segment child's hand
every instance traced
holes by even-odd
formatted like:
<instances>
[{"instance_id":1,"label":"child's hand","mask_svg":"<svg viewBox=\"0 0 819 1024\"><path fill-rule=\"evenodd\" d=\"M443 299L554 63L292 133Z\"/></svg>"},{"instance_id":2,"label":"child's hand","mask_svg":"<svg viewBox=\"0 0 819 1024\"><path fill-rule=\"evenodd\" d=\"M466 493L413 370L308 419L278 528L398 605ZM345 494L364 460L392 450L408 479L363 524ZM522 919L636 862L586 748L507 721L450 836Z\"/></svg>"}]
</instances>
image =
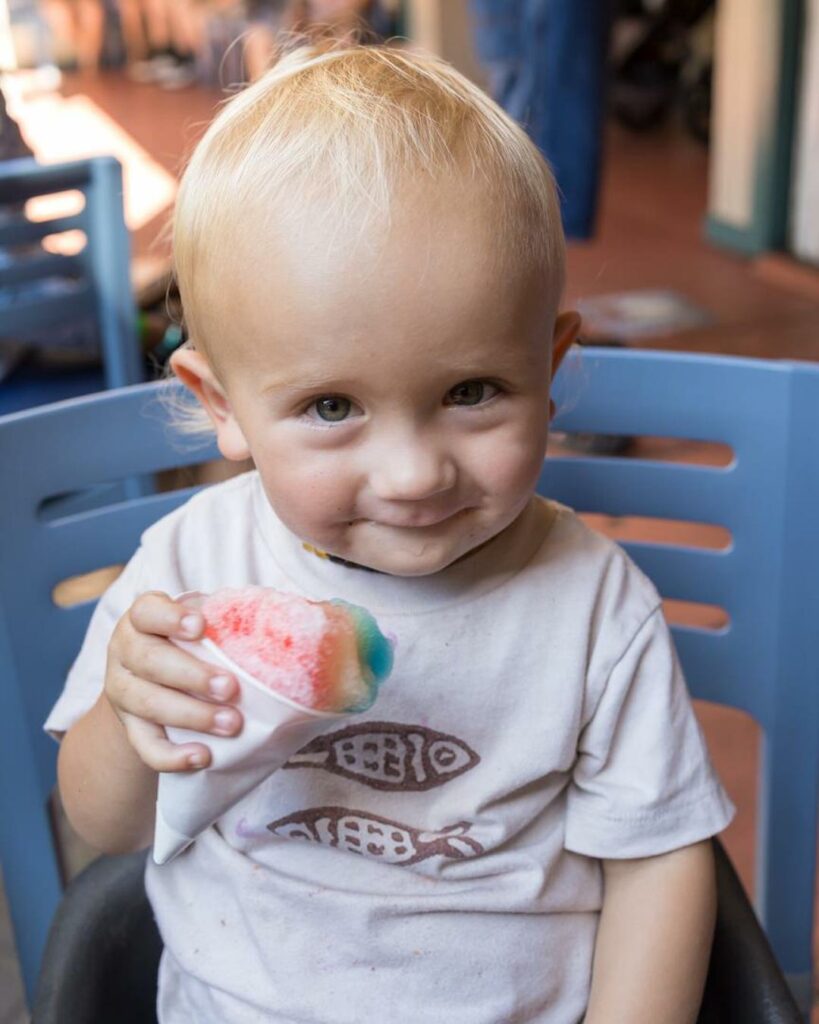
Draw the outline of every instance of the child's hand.
<instances>
[{"instance_id":1,"label":"child's hand","mask_svg":"<svg viewBox=\"0 0 819 1024\"><path fill-rule=\"evenodd\" d=\"M196 641L204 630L204 616L162 593L150 592L140 596L117 624L109 644L104 693L124 726L129 740L142 761L156 771L183 771L205 767L210 763L210 750L202 743L174 744L168 740L163 726L174 726L224 736L238 734L243 724L239 710L226 704L238 695L238 684L230 674L198 659L174 645L168 637Z\"/></svg>"}]
</instances>

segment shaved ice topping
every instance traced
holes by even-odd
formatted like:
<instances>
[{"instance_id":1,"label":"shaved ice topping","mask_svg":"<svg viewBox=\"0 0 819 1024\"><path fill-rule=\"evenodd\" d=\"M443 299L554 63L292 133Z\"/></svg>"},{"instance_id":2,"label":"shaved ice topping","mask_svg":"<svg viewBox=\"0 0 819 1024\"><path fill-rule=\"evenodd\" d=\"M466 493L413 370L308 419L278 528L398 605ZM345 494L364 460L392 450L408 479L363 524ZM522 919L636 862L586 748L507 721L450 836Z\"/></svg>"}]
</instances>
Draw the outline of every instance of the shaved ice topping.
<instances>
[{"instance_id":1,"label":"shaved ice topping","mask_svg":"<svg viewBox=\"0 0 819 1024\"><path fill-rule=\"evenodd\" d=\"M380 685L391 671L393 659L392 644L381 632L373 616L366 609L341 601L317 602L261 586L219 590L203 598L200 609L206 621L205 635L232 661L261 684L297 704L315 710L340 713L365 711L374 702Z\"/></svg>"}]
</instances>

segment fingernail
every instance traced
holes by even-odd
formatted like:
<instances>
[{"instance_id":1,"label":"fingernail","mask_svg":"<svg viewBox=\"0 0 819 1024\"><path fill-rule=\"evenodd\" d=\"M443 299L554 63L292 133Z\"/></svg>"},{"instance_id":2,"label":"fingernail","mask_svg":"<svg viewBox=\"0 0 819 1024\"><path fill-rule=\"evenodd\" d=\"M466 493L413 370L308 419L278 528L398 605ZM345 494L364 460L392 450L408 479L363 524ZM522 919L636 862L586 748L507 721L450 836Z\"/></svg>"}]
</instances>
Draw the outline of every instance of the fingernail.
<instances>
[{"instance_id":1,"label":"fingernail","mask_svg":"<svg viewBox=\"0 0 819 1024\"><path fill-rule=\"evenodd\" d=\"M209 690L211 695L218 698L225 698L231 693L233 685L233 680L227 676L217 676L210 679L209 684Z\"/></svg>"},{"instance_id":2,"label":"fingernail","mask_svg":"<svg viewBox=\"0 0 819 1024\"><path fill-rule=\"evenodd\" d=\"M183 634L190 637L195 637L199 634L201 625L201 619L199 615L191 614L183 617L180 623L180 627Z\"/></svg>"},{"instance_id":3,"label":"fingernail","mask_svg":"<svg viewBox=\"0 0 819 1024\"><path fill-rule=\"evenodd\" d=\"M224 710L217 712L214 716L214 724L218 731L228 733L233 732L236 722L236 717L231 711Z\"/></svg>"},{"instance_id":4,"label":"fingernail","mask_svg":"<svg viewBox=\"0 0 819 1024\"><path fill-rule=\"evenodd\" d=\"M204 767L206 759L203 753L196 752L189 755L187 759L188 765L193 768L199 768Z\"/></svg>"}]
</instances>

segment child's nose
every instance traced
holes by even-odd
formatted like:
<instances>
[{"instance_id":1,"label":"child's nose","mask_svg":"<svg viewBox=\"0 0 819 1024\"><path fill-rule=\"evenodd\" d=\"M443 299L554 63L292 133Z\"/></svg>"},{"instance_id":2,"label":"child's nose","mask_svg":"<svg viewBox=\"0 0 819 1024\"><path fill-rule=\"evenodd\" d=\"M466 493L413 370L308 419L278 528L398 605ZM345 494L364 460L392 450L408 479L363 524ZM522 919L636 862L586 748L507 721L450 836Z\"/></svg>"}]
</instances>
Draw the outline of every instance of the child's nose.
<instances>
[{"instance_id":1,"label":"child's nose","mask_svg":"<svg viewBox=\"0 0 819 1024\"><path fill-rule=\"evenodd\" d=\"M386 501L418 501L435 496L452 488L456 480L457 474L455 463L450 456L421 441L391 445L376 459L375 469L370 473L370 483L377 497Z\"/></svg>"}]
</instances>

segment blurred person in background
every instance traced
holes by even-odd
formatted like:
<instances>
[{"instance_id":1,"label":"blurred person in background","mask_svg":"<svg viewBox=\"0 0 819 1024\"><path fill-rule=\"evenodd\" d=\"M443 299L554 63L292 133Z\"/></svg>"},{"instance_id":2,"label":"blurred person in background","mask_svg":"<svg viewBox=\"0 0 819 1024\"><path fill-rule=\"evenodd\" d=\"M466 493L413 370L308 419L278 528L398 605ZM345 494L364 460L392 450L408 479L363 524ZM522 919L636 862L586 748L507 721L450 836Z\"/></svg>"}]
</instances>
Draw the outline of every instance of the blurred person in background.
<instances>
[{"instance_id":1,"label":"blurred person in background","mask_svg":"<svg viewBox=\"0 0 819 1024\"><path fill-rule=\"evenodd\" d=\"M477 55L486 69L493 98L524 127L553 168L560 191L564 228L568 238L585 239L593 235L598 201L608 49L613 7L612 0L470 0Z\"/></svg>"},{"instance_id":2,"label":"blurred person in background","mask_svg":"<svg viewBox=\"0 0 819 1024\"><path fill-rule=\"evenodd\" d=\"M123 37L129 68L129 76L136 81L154 81L171 88L189 84L195 80L195 57L200 45L200 20L192 0L118 0L118 4Z\"/></svg>"},{"instance_id":3,"label":"blurred person in background","mask_svg":"<svg viewBox=\"0 0 819 1024\"><path fill-rule=\"evenodd\" d=\"M367 37L366 41L374 37L384 37L390 33L389 16L378 0L296 0L294 6L297 20L303 24L309 35L311 27L317 29L321 32L346 43L361 41L362 34Z\"/></svg>"},{"instance_id":4,"label":"blurred person in background","mask_svg":"<svg viewBox=\"0 0 819 1024\"><path fill-rule=\"evenodd\" d=\"M246 73L249 80L253 82L267 70L278 50L281 33L290 32L294 28L293 7L291 0L247 0L244 4L248 27L243 39L243 56Z\"/></svg>"},{"instance_id":5,"label":"blurred person in background","mask_svg":"<svg viewBox=\"0 0 819 1024\"><path fill-rule=\"evenodd\" d=\"M40 7L52 34L54 48L58 65L67 70L97 71L99 67L102 54L105 28L105 9L101 0L40 0Z\"/></svg>"},{"instance_id":6,"label":"blurred person in background","mask_svg":"<svg viewBox=\"0 0 819 1024\"><path fill-rule=\"evenodd\" d=\"M248 78L253 81L266 71L277 53L282 40L286 42L319 36L331 38L345 44L357 42L379 41L391 35L394 27L392 14L377 0L246 0L245 7L249 27L244 37L243 57Z\"/></svg>"}]
</instances>

